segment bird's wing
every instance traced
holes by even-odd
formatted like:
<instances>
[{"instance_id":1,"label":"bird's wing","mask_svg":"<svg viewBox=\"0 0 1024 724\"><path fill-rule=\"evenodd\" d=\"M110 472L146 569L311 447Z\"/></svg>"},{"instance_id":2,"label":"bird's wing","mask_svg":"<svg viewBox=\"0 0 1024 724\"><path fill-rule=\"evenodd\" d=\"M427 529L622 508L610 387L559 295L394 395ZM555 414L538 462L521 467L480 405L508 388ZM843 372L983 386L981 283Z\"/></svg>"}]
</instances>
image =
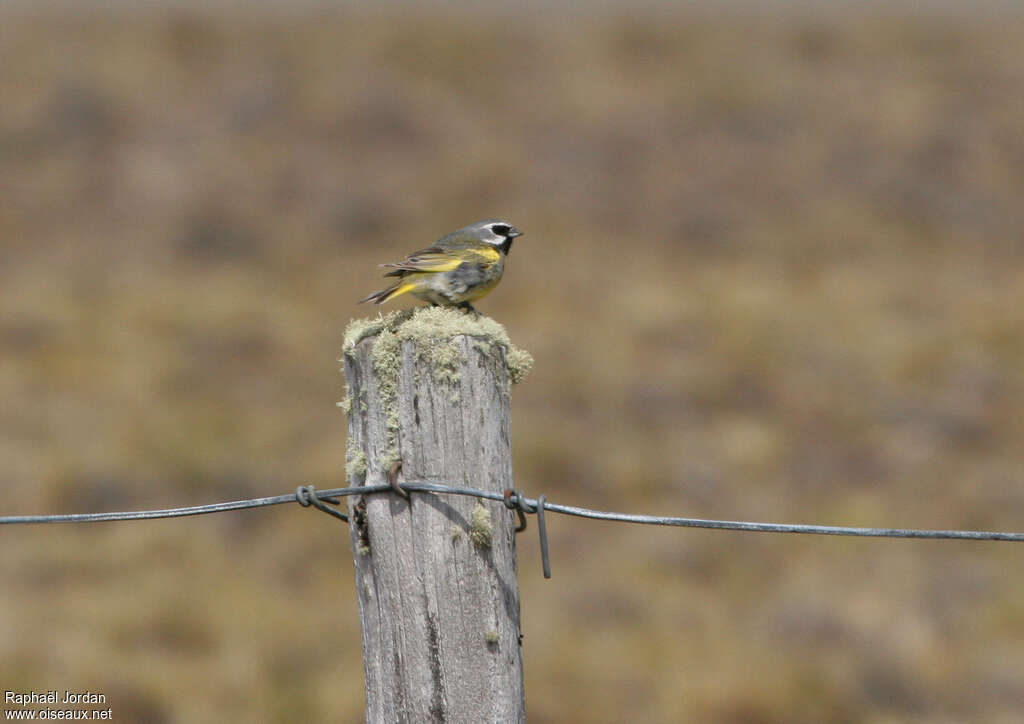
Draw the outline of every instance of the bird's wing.
<instances>
[{"instance_id":1,"label":"bird's wing","mask_svg":"<svg viewBox=\"0 0 1024 724\"><path fill-rule=\"evenodd\" d=\"M395 270L388 273L384 276L403 276L415 272L441 272L452 271L465 262L476 264L487 264L497 262L500 256L497 250L489 247L481 248L444 250L438 247L431 247L410 254L405 260L397 263L382 264L381 266Z\"/></svg>"}]
</instances>

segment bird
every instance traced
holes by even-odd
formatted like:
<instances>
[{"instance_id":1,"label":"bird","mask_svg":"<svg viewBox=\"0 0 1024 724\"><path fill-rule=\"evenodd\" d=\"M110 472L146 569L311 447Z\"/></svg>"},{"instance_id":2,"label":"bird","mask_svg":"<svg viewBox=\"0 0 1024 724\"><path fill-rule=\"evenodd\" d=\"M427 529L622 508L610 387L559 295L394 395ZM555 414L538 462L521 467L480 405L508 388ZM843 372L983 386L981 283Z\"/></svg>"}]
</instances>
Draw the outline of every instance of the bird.
<instances>
[{"instance_id":1,"label":"bird","mask_svg":"<svg viewBox=\"0 0 1024 724\"><path fill-rule=\"evenodd\" d=\"M501 219L486 219L468 225L441 237L430 247L411 253L403 261L379 265L394 270L386 273L385 277L399 277L393 284L368 296L358 303L371 302L381 304L407 293L436 306L454 306L476 313L471 303L489 293L499 282L503 274L505 261L515 238L523 233L513 225Z\"/></svg>"}]
</instances>

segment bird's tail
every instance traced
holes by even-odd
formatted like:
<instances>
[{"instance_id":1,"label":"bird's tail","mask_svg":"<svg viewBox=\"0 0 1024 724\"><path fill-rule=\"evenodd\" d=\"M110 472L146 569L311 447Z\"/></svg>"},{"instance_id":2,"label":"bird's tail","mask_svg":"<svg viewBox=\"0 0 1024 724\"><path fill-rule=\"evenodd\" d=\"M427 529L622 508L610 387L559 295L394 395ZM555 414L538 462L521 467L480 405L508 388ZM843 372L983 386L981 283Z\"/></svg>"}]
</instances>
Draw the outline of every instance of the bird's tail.
<instances>
[{"instance_id":1,"label":"bird's tail","mask_svg":"<svg viewBox=\"0 0 1024 724\"><path fill-rule=\"evenodd\" d=\"M376 292L363 299L358 302L360 304L368 302L372 302L379 305L408 292L416 287L416 283L405 281L399 281L394 284L382 290Z\"/></svg>"}]
</instances>

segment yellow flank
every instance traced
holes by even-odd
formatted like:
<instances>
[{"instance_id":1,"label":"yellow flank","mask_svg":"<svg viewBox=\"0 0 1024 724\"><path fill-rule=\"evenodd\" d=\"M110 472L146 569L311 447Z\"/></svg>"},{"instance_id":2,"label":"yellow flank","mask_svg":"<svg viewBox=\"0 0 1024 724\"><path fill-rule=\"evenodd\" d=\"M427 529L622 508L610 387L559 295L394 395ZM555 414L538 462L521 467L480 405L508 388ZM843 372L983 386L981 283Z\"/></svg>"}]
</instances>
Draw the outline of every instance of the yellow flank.
<instances>
[{"instance_id":1,"label":"yellow flank","mask_svg":"<svg viewBox=\"0 0 1024 724\"><path fill-rule=\"evenodd\" d=\"M475 301L485 296L491 292L501 279L496 278L488 282L478 285L469 291L465 296L465 301Z\"/></svg>"}]
</instances>

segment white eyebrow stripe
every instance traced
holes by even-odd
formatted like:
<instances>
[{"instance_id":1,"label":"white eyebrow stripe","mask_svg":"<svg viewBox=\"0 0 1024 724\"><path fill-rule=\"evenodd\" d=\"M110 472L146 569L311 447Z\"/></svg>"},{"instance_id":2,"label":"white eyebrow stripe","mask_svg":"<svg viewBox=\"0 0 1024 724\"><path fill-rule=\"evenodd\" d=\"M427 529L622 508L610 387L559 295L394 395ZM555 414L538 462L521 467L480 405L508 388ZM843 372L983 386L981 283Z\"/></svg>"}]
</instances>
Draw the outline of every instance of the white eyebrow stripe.
<instances>
[{"instance_id":1,"label":"white eyebrow stripe","mask_svg":"<svg viewBox=\"0 0 1024 724\"><path fill-rule=\"evenodd\" d=\"M505 237L501 236L497 234L489 227L487 227L487 231L491 234L489 238L483 237L480 239L485 243L495 246L499 246L505 242Z\"/></svg>"}]
</instances>

